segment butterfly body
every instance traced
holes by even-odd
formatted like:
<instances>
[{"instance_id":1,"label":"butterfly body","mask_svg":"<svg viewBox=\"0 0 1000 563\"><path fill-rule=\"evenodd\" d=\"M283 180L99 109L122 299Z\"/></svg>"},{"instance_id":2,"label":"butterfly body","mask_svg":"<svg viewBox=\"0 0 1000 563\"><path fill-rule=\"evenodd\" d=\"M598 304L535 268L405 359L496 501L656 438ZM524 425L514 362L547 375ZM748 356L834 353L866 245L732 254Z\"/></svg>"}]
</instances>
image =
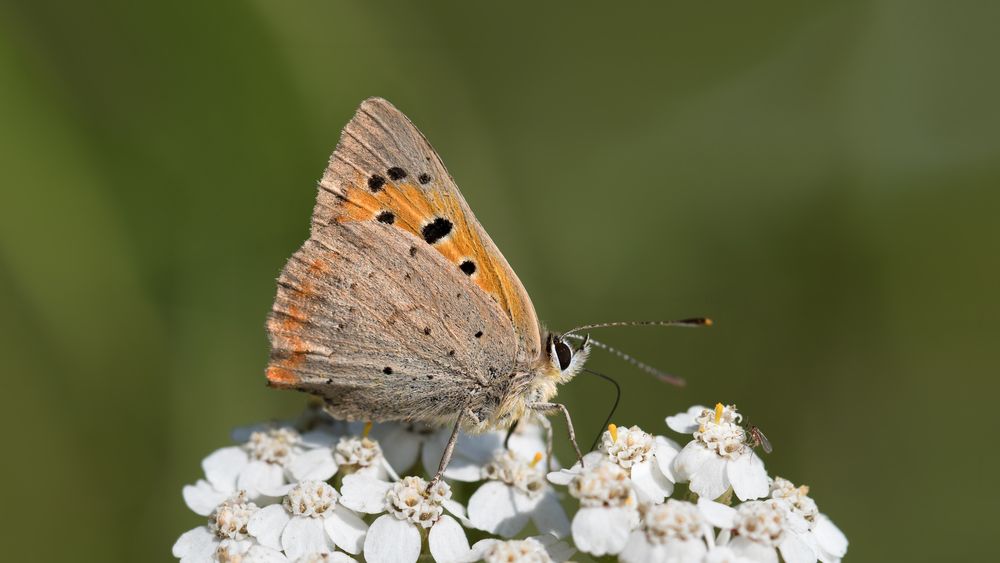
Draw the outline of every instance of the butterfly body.
<instances>
[{"instance_id":1,"label":"butterfly body","mask_svg":"<svg viewBox=\"0 0 1000 563\"><path fill-rule=\"evenodd\" d=\"M291 258L279 277L277 296L267 323L272 352L266 376L271 386L301 390L323 397L331 415L345 420L410 421L440 424L458 421L464 430L477 431L508 426L539 405L548 405L559 384L571 379L586 358L586 346L575 351L541 328L532 303L517 276L475 218L437 154L405 116L383 99L368 99L361 106L344 131L320 184L309 238Z\"/></svg>"}]
</instances>

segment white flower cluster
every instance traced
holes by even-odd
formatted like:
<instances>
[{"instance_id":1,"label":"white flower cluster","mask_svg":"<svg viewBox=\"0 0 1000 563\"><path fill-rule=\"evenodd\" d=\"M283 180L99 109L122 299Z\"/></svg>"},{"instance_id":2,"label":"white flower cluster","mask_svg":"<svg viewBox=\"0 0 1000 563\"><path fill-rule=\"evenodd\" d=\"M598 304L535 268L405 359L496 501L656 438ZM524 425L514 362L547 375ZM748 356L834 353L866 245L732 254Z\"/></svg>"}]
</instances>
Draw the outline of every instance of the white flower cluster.
<instances>
[{"instance_id":1,"label":"white flower cluster","mask_svg":"<svg viewBox=\"0 0 1000 563\"><path fill-rule=\"evenodd\" d=\"M741 424L743 419L733 406L718 405L713 409L698 406L666 419L668 427L693 438L682 448L670 439L632 427L609 426L596 450L567 470L542 454L548 449L541 427L524 420L505 443L505 432L460 437L444 480L431 484L418 474L433 475L450 432L400 424L367 425L334 423L311 411L295 422L258 426L233 433L239 445L216 450L203 461L204 478L184 488L185 503L208 522L181 535L172 551L183 562L263 563L364 560L373 563L412 563L428 557L439 563L567 561L578 550L597 556L616 556L622 562L739 562L834 563L846 555L848 540L817 507L807 488L778 477L770 478L754 449L758 438ZM454 494L448 480L480 484L473 489L462 485L464 504ZM470 545L466 529L493 536ZM578 506L570 521L562 503ZM514 538L527 529L531 537Z\"/></svg>"}]
</instances>

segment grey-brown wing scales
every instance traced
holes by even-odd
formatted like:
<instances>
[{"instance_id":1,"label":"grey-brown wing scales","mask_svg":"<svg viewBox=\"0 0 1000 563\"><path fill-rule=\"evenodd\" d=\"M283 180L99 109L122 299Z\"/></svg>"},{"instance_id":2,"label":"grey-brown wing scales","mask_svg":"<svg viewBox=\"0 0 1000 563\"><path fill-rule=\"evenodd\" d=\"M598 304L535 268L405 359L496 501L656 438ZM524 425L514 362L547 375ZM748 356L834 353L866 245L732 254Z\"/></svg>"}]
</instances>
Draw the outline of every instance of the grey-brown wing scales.
<instances>
[{"instance_id":1,"label":"grey-brown wing scales","mask_svg":"<svg viewBox=\"0 0 1000 563\"><path fill-rule=\"evenodd\" d=\"M350 420L415 420L440 423L453 418L470 397L472 411L484 421L506 392L519 346L510 321L490 298L450 261L417 236L377 220L334 222L314 227L311 238L292 256L279 277L277 297L268 321L272 355L266 375L272 386L298 389L324 397L333 416Z\"/></svg>"},{"instance_id":2,"label":"grey-brown wing scales","mask_svg":"<svg viewBox=\"0 0 1000 563\"><path fill-rule=\"evenodd\" d=\"M383 221L422 240L448 260L451 269L460 271L493 300L504 315L509 318L517 338L519 363L529 365L540 356L541 332L534 308L528 295L515 273L475 217L440 158L423 135L406 116L384 99L373 98L364 101L345 128L320 185L313 221L313 230L322 229L333 222L368 221Z\"/></svg>"}]
</instances>

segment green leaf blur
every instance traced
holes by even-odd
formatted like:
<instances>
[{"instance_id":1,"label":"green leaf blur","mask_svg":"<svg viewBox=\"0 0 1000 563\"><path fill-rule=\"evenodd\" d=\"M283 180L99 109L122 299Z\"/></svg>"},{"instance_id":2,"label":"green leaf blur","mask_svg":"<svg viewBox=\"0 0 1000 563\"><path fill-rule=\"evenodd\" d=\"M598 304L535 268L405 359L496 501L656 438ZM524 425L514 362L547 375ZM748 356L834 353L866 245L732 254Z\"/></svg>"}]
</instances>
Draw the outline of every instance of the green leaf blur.
<instances>
[{"instance_id":1,"label":"green leaf blur","mask_svg":"<svg viewBox=\"0 0 1000 563\"><path fill-rule=\"evenodd\" d=\"M985 529L996 511L987 477L1000 463L994 440L1000 276L1000 133L997 4L932 1L625 4L301 2L66 2L10 0L0 7L0 339L3 355L3 559L11 561L170 561L170 547L180 533L203 522L181 502L181 486L200 477L200 458L226 443L232 426L296 413L305 397L263 386L267 346L263 325L281 265L306 236L317 181L343 127L363 97L383 95L409 115L437 147L476 213L522 278L547 326L558 330L591 321L709 315L717 324L708 330L636 329L602 332L600 338L690 381L678 391L596 352L592 365L617 377L626 390L616 421L668 434L662 418L696 403L735 402L775 443L766 461L771 472L812 486L812 495L851 540L850 561L982 560L995 550ZM561 392L587 445L611 404L607 384L583 375Z\"/></svg>"}]
</instances>

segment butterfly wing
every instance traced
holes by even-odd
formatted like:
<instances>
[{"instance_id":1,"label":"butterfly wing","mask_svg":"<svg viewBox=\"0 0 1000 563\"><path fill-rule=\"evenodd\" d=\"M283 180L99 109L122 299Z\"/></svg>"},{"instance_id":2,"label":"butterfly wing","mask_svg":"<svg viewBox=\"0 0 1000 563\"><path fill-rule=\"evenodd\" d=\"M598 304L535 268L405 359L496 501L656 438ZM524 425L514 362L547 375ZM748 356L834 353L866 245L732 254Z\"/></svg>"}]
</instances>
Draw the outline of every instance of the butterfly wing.
<instances>
[{"instance_id":1,"label":"butterfly wing","mask_svg":"<svg viewBox=\"0 0 1000 563\"><path fill-rule=\"evenodd\" d=\"M346 128L321 182L309 240L294 254L279 278L278 294L268 325L272 348L267 376L272 385L301 389L324 396L336 416L349 419L382 420L434 420L452 417L468 397L476 397L472 410L484 421L508 391L509 376L534 360L540 352L540 331L532 304L516 275L472 214L437 154L410 121L384 99L366 99Z\"/></svg>"}]
</instances>

